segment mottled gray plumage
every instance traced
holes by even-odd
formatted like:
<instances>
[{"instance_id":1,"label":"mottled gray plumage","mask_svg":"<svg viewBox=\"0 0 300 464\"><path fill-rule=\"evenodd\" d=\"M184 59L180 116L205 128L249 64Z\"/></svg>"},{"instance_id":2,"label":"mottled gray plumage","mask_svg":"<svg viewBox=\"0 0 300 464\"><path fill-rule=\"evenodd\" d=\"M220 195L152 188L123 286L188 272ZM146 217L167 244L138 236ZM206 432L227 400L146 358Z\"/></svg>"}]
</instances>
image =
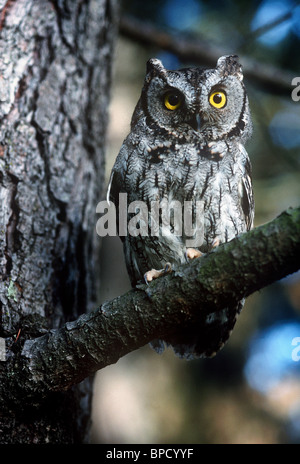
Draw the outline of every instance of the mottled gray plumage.
<instances>
[{"instance_id":1,"label":"mottled gray plumage","mask_svg":"<svg viewBox=\"0 0 300 464\"><path fill-rule=\"evenodd\" d=\"M244 144L251 135L252 126L247 95L244 87L241 67L236 56L223 56L218 61L215 69L192 68L175 71L167 71L158 59L151 59L147 64L147 72L140 99L133 114L130 133L123 144L112 171L109 189L109 198L118 207L119 193L128 193L128 203L137 200L146 202L150 209L151 201L166 200L192 201L194 206L200 200L204 208L200 220L204 233L203 242L198 249L205 254L219 243L226 242L252 227L254 211L251 177L251 166ZM177 264L186 262L186 236L172 233L164 236L160 226L160 236L122 236L127 269L133 286L151 269L161 269L169 262L174 270ZM174 340L169 340L177 354L186 358L212 355L221 348L229 336L244 302L238 302L235 306L207 316L203 313L198 324L191 327L183 327ZM157 348L163 344L156 343Z\"/></svg>"}]
</instances>

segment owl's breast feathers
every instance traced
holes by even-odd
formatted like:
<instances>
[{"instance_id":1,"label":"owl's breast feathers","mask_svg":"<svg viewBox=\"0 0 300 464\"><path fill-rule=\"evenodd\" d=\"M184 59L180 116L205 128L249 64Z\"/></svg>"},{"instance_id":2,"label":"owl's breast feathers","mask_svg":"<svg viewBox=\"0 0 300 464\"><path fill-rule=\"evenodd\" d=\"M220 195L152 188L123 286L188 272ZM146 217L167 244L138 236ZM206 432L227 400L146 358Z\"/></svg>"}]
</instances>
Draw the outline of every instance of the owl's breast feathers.
<instances>
[{"instance_id":1,"label":"owl's breast feathers","mask_svg":"<svg viewBox=\"0 0 300 464\"><path fill-rule=\"evenodd\" d=\"M202 202L202 221L204 229L204 241L200 249L206 252L217 238L220 243L230 240L238 234L250 229L253 223L254 207L251 176L251 165L246 151L241 143L230 141L218 141L211 143L197 143L193 140L190 144L179 140L162 142L153 137L153 141L145 143L143 138L139 140L137 149L136 137L133 135L130 149L130 136L126 139L113 170L110 185L110 198L118 210L119 204L119 193L126 193L128 202L143 201L149 209L152 201L161 202L164 198L170 202L179 201L183 206L185 201L192 201L194 208L196 202ZM161 236L161 242L167 239ZM178 236L175 241L178 246ZM128 215L128 220L133 216ZM144 236L138 239L143 240Z\"/></svg>"}]
</instances>

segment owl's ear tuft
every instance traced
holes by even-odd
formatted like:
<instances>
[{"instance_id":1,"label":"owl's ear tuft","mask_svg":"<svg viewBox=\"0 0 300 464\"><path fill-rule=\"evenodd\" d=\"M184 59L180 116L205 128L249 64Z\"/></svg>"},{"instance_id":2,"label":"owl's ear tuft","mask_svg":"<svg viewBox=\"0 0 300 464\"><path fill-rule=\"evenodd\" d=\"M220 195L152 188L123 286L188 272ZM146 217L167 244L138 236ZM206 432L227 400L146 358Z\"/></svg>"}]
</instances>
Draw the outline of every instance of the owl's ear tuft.
<instances>
[{"instance_id":1,"label":"owl's ear tuft","mask_svg":"<svg viewBox=\"0 0 300 464\"><path fill-rule=\"evenodd\" d=\"M218 59L217 64L217 68L226 76L231 75L235 75L241 82L243 79L242 65L239 63L239 59L237 55L226 55L228 56L223 56Z\"/></svg>"},{"instance_id":2,"label":"owl's ear tuft","mask_svg":"<svg viewBox=\"0 0 300 464\"><path fill-rule=\"evenodd\" d=\"M152 75L150 76L159 75L165 75L167 71L160 60L156 58L152 58L148 60L147 65L147 75Z\"/></svg>"}]
</instances>

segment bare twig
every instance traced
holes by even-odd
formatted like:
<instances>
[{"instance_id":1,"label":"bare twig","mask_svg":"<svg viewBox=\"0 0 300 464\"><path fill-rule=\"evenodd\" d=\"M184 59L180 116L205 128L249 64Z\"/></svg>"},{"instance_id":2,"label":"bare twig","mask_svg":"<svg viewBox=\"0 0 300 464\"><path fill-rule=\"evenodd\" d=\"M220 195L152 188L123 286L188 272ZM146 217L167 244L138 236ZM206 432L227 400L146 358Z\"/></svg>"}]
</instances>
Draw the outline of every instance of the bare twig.
<instances>
[{"instance_id":1,"label":"bare twig","mask_svg":"<svg viewBox=\"0 0 300 464\"><path fill-rule=\"evenodd\" d=\"M294 8L298 5L295 5L291 10L285 13L274 20L271 21L261 26L256 29L249 35L249 39L255 39L266 33L283 23L290 19L292 16Z\"/></svg>"},{"instance_id":2,"label":"bare twig","mask_svg":"<svg viewBox=\"0 0 300 464\"><path fill-rule=\"evenodd\" d=\"M151 24L127 16L123 16L120 21L120 32L126 37L141 43L171 52L178 56L182 62L192 62L196 64L203 65L215 66L217 59L224 54L235 53L235 50L226 50L199 39L194 39L173 35L162 30ZM272 65L262 63L245 56L240 56L245 76L262 85L267 86L270 90L282 93L286 93L291 91L291 82L294 75L288 71L284 71Z\"/></svg>"}]
</instances>

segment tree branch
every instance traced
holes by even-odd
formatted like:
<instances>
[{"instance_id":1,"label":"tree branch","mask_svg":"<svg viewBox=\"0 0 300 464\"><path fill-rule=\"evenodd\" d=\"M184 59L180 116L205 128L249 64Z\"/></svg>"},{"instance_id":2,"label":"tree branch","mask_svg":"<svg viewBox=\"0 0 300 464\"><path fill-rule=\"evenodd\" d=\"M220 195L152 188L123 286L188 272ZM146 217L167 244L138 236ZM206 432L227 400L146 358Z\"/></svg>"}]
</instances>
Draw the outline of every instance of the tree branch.
<instances>
[{"instance_id":1,"label":"tree branch","mask_svg":"<svg viewBox=\"0 0 300 464\"><path fill-rule=\"evenodd\" d=\"M289 11L259 27L252 32L248 37L248 39L255 39L259 37L285 22L290 19L292 18L293 13L294 9L299 5L295 5Z\"/></svg>"},{"instance_id":2,"label":"tree branch","mask_svg":"<svg viewBox=\"0 0 300 464\"><path fill-rule=\"evenodd\" d=\"M177 56L184 62L191 61L203 65L215 66L217 59L223 55L228 54L229 50L218 47L198 38L196 39L186 38L168 33L146 22L127 16L123 16L120 21L119 28L121 34L126 37L144 44L152 46L169 51ZM266 86L276 92L283 93L291 92L291 82L294 76L291 72L284 71L274 66L257 61L249 57L239 55L243 66L243 71L246 77L262 85Z\"/></svg>"},{"instance_id":3,"label":"tree branch","mask_svg":"<svg viewBox=\"0 0 300 464\"><path fill-rule=\"evenodd\" d=\"M182 323L192 322L200 311L212 312L218 310L298 270L300 266L300 208L289 209L269 223L256 228L219 247L205 256L179 268L171 274L161 278L147 286L142 285L124 295L105 303L92 313L83 315L73 322L67 323L60 329L51 331L45 335L25 342L21 355L12 357L9 390L7 385L0 385L0 398L8 400L12 392L22 393L21 398L38 393L42 395L54 391L64 390L79 382L96 371L110 364L117 362L119 358L156 338L166 339L170 334L174 335Z\"/></svg>"}]
</instances>

